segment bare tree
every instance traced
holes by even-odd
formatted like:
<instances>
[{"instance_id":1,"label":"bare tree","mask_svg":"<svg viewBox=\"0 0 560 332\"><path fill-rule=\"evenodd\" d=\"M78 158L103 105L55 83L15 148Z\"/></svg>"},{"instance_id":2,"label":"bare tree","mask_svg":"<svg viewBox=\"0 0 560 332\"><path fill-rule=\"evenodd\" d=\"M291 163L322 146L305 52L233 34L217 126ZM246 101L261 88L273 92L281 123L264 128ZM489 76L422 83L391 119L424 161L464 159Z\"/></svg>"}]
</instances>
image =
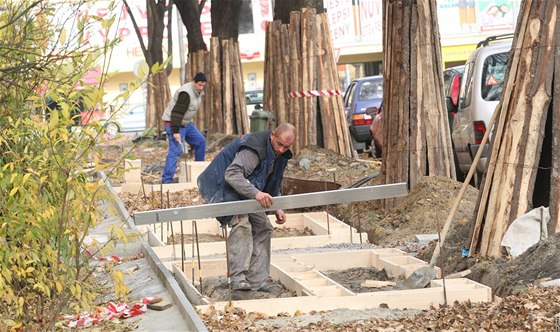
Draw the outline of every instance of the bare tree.
<instances>
[{"instance_id":1,"label":"bare tree","mask_svg":"<svg viewBox=\"0 0 560 332\"><path fill-rule=\"evenodd\" d=\"M163 131L163 125L161 116L170 99L170 91L168 77L171 71L171 65L166 66L166 70L152 73L155 64L164 64L163 47L163 34L167 25L168 39L168 57L172 54L172 44L171 23L172 9L171 1L163 0L146 0L147 7L148 45L146 46L142 38L139 27L127 1L123 0L126 8L129 13L145 59L149 69L147 101L146 124L146 128L156 128L159 137ZM168 21L165 25L165 14L168 13Z\"/></svg>"}]
</instances>

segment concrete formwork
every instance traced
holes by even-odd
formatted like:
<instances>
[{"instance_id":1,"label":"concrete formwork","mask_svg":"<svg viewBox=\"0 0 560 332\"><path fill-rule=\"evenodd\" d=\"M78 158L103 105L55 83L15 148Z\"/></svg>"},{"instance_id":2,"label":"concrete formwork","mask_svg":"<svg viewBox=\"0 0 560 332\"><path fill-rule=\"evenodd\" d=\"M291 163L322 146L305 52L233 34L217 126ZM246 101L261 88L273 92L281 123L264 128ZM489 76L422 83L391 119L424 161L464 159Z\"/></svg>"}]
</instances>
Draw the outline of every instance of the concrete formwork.
<instances>
[{"instance_id":1,"label":"concrete formwork","mask_svg":"<svg viewBox=\"0 0 560 332\"><path fill-rule=\"evenodd\" d=\"M359 243L360 239L365 243L369 242L367 233L359 233L357 229L351 227L334 217L329 215L325 212L314 212L310 213L304 213L288 214L286 223L282 225L275 225L273 216L268 216L276 228L293 228L301 230L307 228L311 230L314 235L308 236L288 237L272 238L271 245L273 250L281 249L300 248L319 247L334 243ZM160 224L138 226L142 232L146 233L154 250L163 261L177 260L181 256L181 244L174 245L165 243L160 239L167 239L171 234L171 228L177 235L181 227L181 222L173 222L172 225ZM200 256L224 255L226 251L225 241L217 242L199 242ZM198 234L206 234L222 236L222 230L219 223L214 219L197 220ZM183 234L188 237L192 236L191 221L183 221Z\"/></svg>"},{"instance_id":2,"label":"concrete formwork","mask_svg":"<svg viewBox=\"0 0 560 332\"><path fill-rule=\"evenodd\" d=\"M427 266L426 262L418 261L398 260L394 258L405 258L409 257L406 253L396 249L370 249L366 250L344 250L332 252L305 254L273 255L270 277L296 293L298 297L272 299L212 302L197 290L198 282L193 282L181 271L181 263L172 263L174 274L178 277L182 288L186 290L189 299L202 313L212 305L218 310L230 305L250 311L257 311L269 315L275 315L282 312L292 313L298 310L303 313L321 310L331 310L343 308L354 309L364 309L377 308L382 304L386 304L391 308L425 309L434 305L443 304L445 300L443 283L441 279L434 280L429 288L414 290L392 290L363 293L354 293L326 276L320 271L331 270L343 270L355 267L372 267L380 270L384 268L396 279L405 278L410 275L409 270L418 265ZM448 303L455 301L488 302L492 300L491 288L462 277L462 279L446 279L445 291ZM205 277L225 276L226 272L226 259L201 259L201 269ZM195 276L199 276L198 266L189 260L185 262L187 275L193 267Z\"/></svg>"},{"instance_id":3,"label":"concrete formwork","mask_svg":"<svg viewBox=\"0 0 560 332\"><path fill-rule=\"evenodd\" d=\"M154 253L159 259L159 265L172 271L179 285L188 299L202 313L211 306L223 310L225 306L232 305L250 312L261 312L268 315L275 315L281 312L293 313L298 310L304 313L323 310L332 310L341 308L356 309L372 309L384 304L391 308L427 309L431 306L455 301L488 302L492 300L491 288L467 279L449 279L444 282L440 279L433 280L429 288L410 290L392 290L363 293L355 293L324 275L321 271L334 270L343 270L355 267L371 267L379 270L384 269L389 277L396 279L409 277L415 270L428 264L397 249L387 248L360 250L343 250L308 253L273 254L270 277L296 293L297 297L219 302L213 302L197 290L199 275L204 278L226 276L225 241L198 243L199 252L181 260L181 244L167 245L165 239L171 235L171 225L176 235L183 224L183 235L192 236L192 220L163 224L157 224L139 227L140 231L147 236ZM289 214L287 223L277 227L306 228L312 229L314 236L307 236L272 239L272 250L320 247L335 243L359 243L368 241L366 233L362 233L324 212ZM132 179L115 190L137 192L168 191L172 192L196 187L194 181L207 164L200 163L186 169L188 182L162 185L144 185ZM222 236L222 231L218 222L212 219L197 220L198 233ZM436 268L438 279L442 272ZM200 255L200 271L197 260Z\"/></svg>"}]
</instances>

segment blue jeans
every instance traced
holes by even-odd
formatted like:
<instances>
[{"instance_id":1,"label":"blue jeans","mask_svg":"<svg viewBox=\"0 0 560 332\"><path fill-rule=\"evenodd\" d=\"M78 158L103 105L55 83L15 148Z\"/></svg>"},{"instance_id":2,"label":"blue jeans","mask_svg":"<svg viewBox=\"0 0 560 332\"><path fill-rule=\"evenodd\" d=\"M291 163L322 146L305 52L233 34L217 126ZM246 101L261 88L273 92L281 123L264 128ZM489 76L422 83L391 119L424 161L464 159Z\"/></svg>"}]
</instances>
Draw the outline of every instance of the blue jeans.
<instances>
[{"instance_id":1,"label":"blue jeans","mask_svg":"<svg viewBox=\"0 0 560 332\"><path fill-rule=\"evenodd\" d=\"M181 155L183 150L182 149L181 143L175 140L170 126L165 126L165 130L168 138L169 148L162 177L162 183L169 183L173 182L173 177L175 173L178 159ZM185 127L180 127L179 133L182 141L184 141L194 149L195 161L204 161L205 157L206 140L202 133L198 130L194 124L191 123Z\"/></svg>"}]
</instances>

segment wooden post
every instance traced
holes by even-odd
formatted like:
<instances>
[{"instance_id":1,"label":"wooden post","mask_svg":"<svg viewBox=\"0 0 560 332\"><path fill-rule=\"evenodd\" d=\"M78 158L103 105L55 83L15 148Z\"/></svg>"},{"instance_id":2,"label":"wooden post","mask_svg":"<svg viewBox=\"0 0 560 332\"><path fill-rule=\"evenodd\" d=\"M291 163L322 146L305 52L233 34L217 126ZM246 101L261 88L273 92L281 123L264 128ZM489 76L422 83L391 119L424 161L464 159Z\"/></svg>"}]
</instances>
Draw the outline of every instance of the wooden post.
<instances>
[{"instance_id":1,"label":"wooden post","mask_svg":"<svg viewBox=\"0 0 560 332\"><path fill-rule=\"evenodd\" d=\"M554 53L556 46L555 32L557 19L558 1L547 2L523 2L520 14L505 82L505 89L501 96L499 125L494 133L492 149L488 168L480 195L480 201L471 246L471 252L477 252L482 256L491 256L496 257L501 255L501 240L510 223L533 208L533 194L536 190L535 185L543 145L543 141L549 106L553 94L552 81L558 55ZM555 204L557 187L555 187L554 171L552 170L550 204ZM553 139L552 150L557 151L557 144ZM533 22L543 22L536 26Z\"/></svg>"}]
</instances>

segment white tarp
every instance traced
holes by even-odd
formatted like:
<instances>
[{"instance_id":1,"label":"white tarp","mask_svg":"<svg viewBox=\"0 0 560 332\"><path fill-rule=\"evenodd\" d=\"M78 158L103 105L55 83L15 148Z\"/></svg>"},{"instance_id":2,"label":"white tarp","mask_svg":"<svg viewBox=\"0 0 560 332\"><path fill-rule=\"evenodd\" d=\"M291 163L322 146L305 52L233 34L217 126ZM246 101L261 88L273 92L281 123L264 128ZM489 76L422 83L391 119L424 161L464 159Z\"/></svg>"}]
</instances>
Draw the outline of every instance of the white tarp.
<instances>
[{"instance_id":1,"label":"white tarp","mask_svg":"<svg viewBox=\"0 0 560 332\"><path fill-rule=\"evenodd\" d=\"M549 208L541 207L534 209L513 221L506 232L502 240L501 245L505 247L509 254L514 258L520 255L530 247L538 242L542 239L548 238L547 225L550 219Z\"/></svg>"}]
</instances>

